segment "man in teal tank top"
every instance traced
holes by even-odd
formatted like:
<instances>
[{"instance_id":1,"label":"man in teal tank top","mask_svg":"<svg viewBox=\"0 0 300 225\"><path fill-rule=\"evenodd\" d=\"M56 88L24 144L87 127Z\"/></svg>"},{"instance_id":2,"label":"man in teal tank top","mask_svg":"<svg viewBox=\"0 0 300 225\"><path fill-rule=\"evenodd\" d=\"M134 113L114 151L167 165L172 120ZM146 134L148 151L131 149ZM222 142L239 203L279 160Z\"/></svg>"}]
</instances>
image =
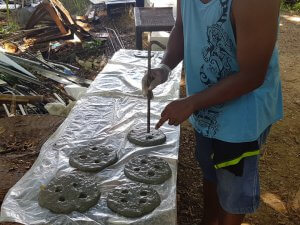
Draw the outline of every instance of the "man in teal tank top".
<instances>
[{"instance_id":1,"label":"man in teal tank top","mask_svg":"<svg viewBox=\"0 0 300 225\"><path fill-rule=\"evenodd\" d=\"M276 45L279 16L280 0L178 0L176 24L171 33L166 52L161 64L143 77L143 92L145 96L158 85L166 81L171 71L180 62L184 60L186 80L187 97L172 102L161 112L161 118L155 127L158 128L166 122L176 126L189 119L195 130L196 136L196 157L203 171L204 215L202 225L234 225L241 224L246 213L252 213L257 209L259 202L259 188L258 169L259 149L264 142L271 125L283 117L281 86L279 74L278 53Z\"/></svg>"}]
</instances>

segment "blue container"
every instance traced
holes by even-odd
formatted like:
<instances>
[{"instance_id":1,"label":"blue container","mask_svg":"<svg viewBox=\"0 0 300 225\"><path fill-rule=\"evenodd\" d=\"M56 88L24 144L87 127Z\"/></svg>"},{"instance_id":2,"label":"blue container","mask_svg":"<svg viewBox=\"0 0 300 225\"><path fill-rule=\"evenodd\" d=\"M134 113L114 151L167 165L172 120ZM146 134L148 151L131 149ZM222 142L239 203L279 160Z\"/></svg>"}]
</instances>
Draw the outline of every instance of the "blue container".
<instances>
[{"instance_id":1,"label":"blue container","mask_svg":"<svg viewBox=\"0 0 300 225\"><path fill-rule=\"evenodd\" d=\"M136 7L144 7L144 0L136 0Z\"/></svg>"}]
</instances>

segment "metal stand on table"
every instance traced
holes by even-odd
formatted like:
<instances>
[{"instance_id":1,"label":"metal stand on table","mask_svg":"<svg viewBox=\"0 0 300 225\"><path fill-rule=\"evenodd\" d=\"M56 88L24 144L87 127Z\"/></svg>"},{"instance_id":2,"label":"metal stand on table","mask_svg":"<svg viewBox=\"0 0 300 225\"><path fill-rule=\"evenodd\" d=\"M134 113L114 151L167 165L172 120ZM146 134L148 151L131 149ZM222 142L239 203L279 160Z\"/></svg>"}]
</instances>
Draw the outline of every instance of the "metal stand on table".
<instances>
[{"instance_id":1,"label":"metal stand on table","mask_svg":"<svg viewBox=\"0 0 300 225\"><path fill-rule=\"evenodd\" d=\"M175 20L174 20L172 7L161 7L157 8L153 7L152 8L144 7L135 7L134 10L135 21L136 35L136 48L140 50L142 49L142 36L143 32L162 31L171 31L175 23Z\"/></svg>"}]
</instances>

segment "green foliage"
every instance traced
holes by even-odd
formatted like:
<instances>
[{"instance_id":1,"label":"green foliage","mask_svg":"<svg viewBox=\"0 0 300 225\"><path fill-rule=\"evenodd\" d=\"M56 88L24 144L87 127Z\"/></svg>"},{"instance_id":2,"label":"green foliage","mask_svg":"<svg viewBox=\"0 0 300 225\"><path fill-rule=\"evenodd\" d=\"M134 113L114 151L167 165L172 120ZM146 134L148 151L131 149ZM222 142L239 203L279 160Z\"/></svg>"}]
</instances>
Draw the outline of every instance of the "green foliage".
<instances>
[{"instance_id":1,"label":"green foliage","mask_svg":"<svg viewBox=\"0 0 300 225\"><path fill-rule=\"evenodd\" d=\"M9 21L8 23L2 26L0 26L0 35L6 35L14 32L18 30L20 29L18 28L20 28L18 24L12 21Z\"/></svg>"},{"instance_id":2,"label":"green foliage","mask_svg":"<svg viewBox=\"0 0 300 225\"><path fill-rule=\"evenodd\" d=\"M300 11L300 2L297 3L293 6L294 10L298 11L299 13Z\"/></svg>"},{"instance_id":3,"label":"green foliage","mask_svg":"<svg viewBox=\"0 0 300 225\"><path fill-rule=\"evenodd\" d=\"M61 0L61 1L65 8L69 11L71 15L84 15L86 12L89 5L91 4L89 0Z\"/></svg>"},{"instance_id":4,"label":"green foliage","mask_svg":"<svg viewBox=\"0 0 300 225\"><path fill-rule=\"evenodd\" d=\"M89 42L84 42L83 44L83 48L86 49L93 49L98 48L102 45L102 41L100 40L93 40Z\"/></svg>"},{"instance_id":5,"label":"green foliage","mask_svg":"<svg viewBox=\"0 0 300 225\"><path fill-rule=\"evenodd\" d=\"M20 28L18 24L15 22L14 22L9 9L8 6L9 0L5 0L6 6L6 18L1 13L1 19L7 23L3 24L3 22L0 27L0 34L1 36L6 35L12 33L16 31Z\"/></svg>"},{"instance_id":6,"label":"green foliage","mask_svg":"<svg viewBox=\"0 0 300 225\"><path fill-rule=\"evenodd\" d=\"M9 19L10 12L9 7L8 3L9 5L9 0L7 0L5 1L6 5L7 19Z\"/></svg>"},{"instance_id":7,"label":"green foliage","mask_svg":"<svg viewBox=\"0 0 300 225\"><path fill-rule=\"evenodd\" d=\"M293 5L300 2L300 0L284 0L281 2L285 2L283 3Z\"/></svg>"},{"instance_id":8,"label":"green foliage","mask_svg":"<svg viewBox=\"0 0 300 225\"><path fill-rule=\"evenodd\" d=\"M281 1L281 10L291 11L295 11L300 12L300 0L283 0L285 1Z\"/></svg>"}]
</instances>

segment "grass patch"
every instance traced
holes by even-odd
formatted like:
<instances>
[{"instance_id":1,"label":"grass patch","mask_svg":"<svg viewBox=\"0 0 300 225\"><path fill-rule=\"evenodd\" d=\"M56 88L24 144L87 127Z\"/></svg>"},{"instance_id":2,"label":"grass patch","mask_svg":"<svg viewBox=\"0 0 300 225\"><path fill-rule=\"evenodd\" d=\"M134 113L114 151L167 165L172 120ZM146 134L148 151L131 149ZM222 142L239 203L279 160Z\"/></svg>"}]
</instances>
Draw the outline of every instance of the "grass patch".
<instances>
[{"instance_id":1,"label":"grass patch","mask_svg":"<svg viewBox=\"0 0 300 225\"><path fill-rule=\"evenodd\" d=\"M286 3L283 1L281 1L281 10L286 11L295 12L300 13L300 2L298 2L294 4L290 4Z\"/></svg>"},{"instance_id":2,"label":"grass patch","mask_svg":"<svg viewBox=\"0 0 300 225\"><path fill-rule=\"evenodd\" d=\"M89 5L91 4L89 0L61 0L61 1L65 8L69 11L71 15L80 15L80 16L85 14L87 10Z\"/></svg>"},{"instance_id":3,"label":"grass patch","mask_svg":"<svg viewBox=\"0 0 300 225\"><path fill-rule=\"evenodd\" d=\"M1 36L10 34L15 32L19 30L20 29L19 25L15 22L11 21L8 22L4 24L1 24L0 29L0 34Z\"/></svg>"},{"instance_id":4,"label":"grass patch","mask_svg":"<svg viewBox=\"0 0 300 225\"><path fill-rule=\"evenodd\" d=\"M103 45L101 44L103 44L101 40L93 40L89 42L84 42L83 44L83 48L88 49L92 49L96 48L97 49Z\"/></svg>"},{"instance_id":5,"label":"grass patch","mask_svg":"<svg viewBox=\"0 0 300 225\"><path fill-rule=\"evenodd\" d=\"M300 2L297 3L293 6L294 10L300 12Z\"/></svg>"}]
</instances>

